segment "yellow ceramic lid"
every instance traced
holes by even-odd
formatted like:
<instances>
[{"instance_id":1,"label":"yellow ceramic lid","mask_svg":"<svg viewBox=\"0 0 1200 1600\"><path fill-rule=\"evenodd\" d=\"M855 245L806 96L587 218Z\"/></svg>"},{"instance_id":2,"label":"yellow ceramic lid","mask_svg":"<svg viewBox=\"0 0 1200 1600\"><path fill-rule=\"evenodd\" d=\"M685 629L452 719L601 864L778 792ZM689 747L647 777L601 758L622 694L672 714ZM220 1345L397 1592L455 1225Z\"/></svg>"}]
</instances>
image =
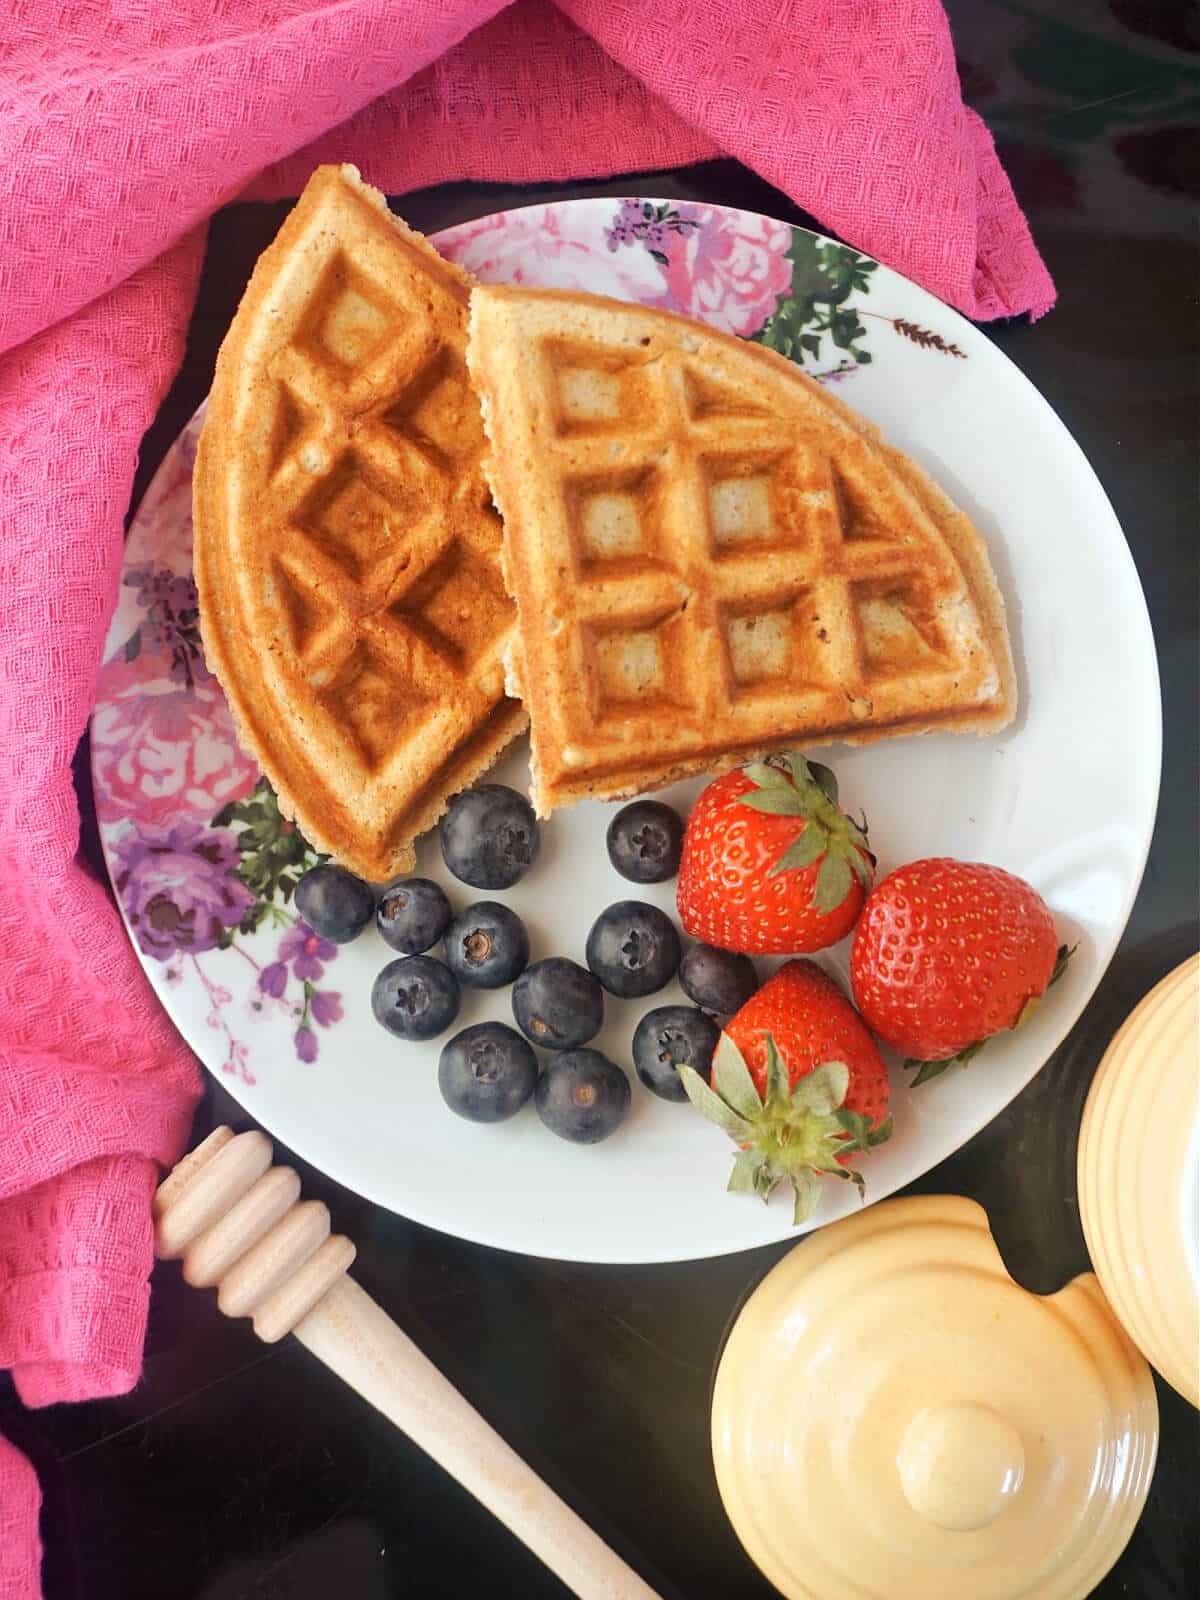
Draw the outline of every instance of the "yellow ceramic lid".
<instances>
[{"instance_id":1,"label":"yellow ceramic lid","mask_svg":"<svg viewBox=\"0 0 1200 1600\"><path fill-rule=\"evenodd\" d=\"M1078 1149L1078 1182L1081 1216L1091 1258L1105 1294L1133 1340L1162 1376L1194 1405L1200 1405L1200 956L1194 956L1177 968L1141 1001L1114 1037L1098 1069L1085 1108Z\"/></svg>"},{"instance_id":2,"label":"yellow ceramic lid","mask_svg":"<svg viewBox=\"0 0 1200 1600\"><path fill-rule=\"evenodd\" d=\"M750 1556L788 1600L898 1600L961 1596L976 1600L1083 1600L1109 1569L1129 1538L1145 1500L1157 1449L1157 1409L1151 1372L1112 1315L1093 1276L1082 1275L1052 1297L1035 1296L1018 1287L1006 1272L980 1206L960 1197L918 1197L885 1202L827 1227L785 1256L750 1297L733 1327L720 1361L713 1396L712 1437L717 1479L727 1512Z\"/></svg>"}]
</instances>

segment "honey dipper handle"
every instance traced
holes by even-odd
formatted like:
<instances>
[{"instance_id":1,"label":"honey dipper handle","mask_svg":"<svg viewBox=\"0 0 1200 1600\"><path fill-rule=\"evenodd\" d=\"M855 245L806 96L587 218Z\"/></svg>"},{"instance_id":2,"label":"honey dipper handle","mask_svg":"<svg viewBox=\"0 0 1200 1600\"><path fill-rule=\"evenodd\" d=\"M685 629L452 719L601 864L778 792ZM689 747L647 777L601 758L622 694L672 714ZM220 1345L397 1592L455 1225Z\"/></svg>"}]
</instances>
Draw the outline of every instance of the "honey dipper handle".
<instances>
[{"instance_id":1,"label":"honey dipper handle","mask_svg":"<svg viewBox=\"0 0 1200 1600\"><path fill-rule=\"evenodd\" d=\"M294 1328L294 1334L310 1351L431 1456L531 1549L581 1600L659 1600L655 1593L519 1457L358 1284L344 1276Z\"/></svg>"}]
</instances>

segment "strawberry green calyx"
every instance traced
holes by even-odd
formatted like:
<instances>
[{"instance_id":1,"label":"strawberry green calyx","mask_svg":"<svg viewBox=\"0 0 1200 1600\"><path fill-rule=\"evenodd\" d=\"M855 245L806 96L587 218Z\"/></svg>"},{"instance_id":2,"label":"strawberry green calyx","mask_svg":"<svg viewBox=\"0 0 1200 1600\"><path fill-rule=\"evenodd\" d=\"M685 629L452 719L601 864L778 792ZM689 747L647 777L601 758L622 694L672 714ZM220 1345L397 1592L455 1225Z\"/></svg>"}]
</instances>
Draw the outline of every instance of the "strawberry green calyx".
<instances>
[{"instance_id":1,"label":"strawberry green calyx","mask_svg":"<svg viewBox=\"0 0 1200 1600\"><path fill-rule=\"evenodd\" d=\"M808 1219L815 1208L819 1193L818 1175L829 1174L855 1183L862 1197L864 1190L862 1175L841 1165L838 1157L872 1148L891 1136L891 1119L873 1131L866 1116L843 1109L850 1078L849 1067L838 1061L823 1063L789 1089L787 1071L772 1038L767 1035L767 1090L761 1099L740 1049L728 1035L723 1033L713 1058L712 1089L690 1066L679 1066L680 1079L693 1106L740 1145L728 1186L729 1191L756 1194L766 1201L782 1181L790 1182L794 1195L794 1226Z\"/></svg>"},{"instance_id":2,"label":"strawberry green calyx","mask_svg":"<svg viewBox=\"0 0 1200 1600\"><path fill-rule=\"evenodd\" d=\"M755 787L732 802L769 815L793 817L804 823L800 832L771 868L770 876L820 863L810 904L824 915L842 905L856 877L866 893L872 887L874 858L870 851L864 823L861 827L839 810L837 781L831 770L796 753L788 753L746 766L742 771Z\"/></svg>"},{"instance_id":3,"label":"strawberry green calyx","mask_svg":"<svg viewBox=\"0 0 1200 1600\"><path fill-rule=\"evenodd\" d=\"M968 1066L984 1045L987 1040L977 1040L953 1056L935 1060L922 1060L915 1058L908 1058L902 1063L905 1069L917 1069L909 1087L915 1088L939 1076L953 1065Z\"/></svg>"},{"instance_id":4,"label":"strawberry green calyx","mask_svg":"<svg viewBox=\"0 0 1200 1600\"><path fill-rule=\"evenodd\" d=\"M1069 946L1063 944L1058 947L1055 963L1047 984L1047 989L1051 988L1061 979L1077 949L1078 945Z\"/></svg>"},{"instance_id":5,"label":"strawberry green calyx","mask_svg":"<svg viewBox=\"0 0 1200 1600\"><path fill-rule=\"evenodd\" d=\"M905 1069L917 1069L909 1087L915 1088L939 1076L951 1065L968 1066L986 1043L987 1039L979 1039L952 1056L935 1060L907 1059L902 1063ZM1046 992L1062 977L1077 947L1064 945L1058 947L1055 963L1043 994L1030 996L1012 1026L1014 1030L1028 1021L1040 1005Z\"/></svg>"}]
</instances>

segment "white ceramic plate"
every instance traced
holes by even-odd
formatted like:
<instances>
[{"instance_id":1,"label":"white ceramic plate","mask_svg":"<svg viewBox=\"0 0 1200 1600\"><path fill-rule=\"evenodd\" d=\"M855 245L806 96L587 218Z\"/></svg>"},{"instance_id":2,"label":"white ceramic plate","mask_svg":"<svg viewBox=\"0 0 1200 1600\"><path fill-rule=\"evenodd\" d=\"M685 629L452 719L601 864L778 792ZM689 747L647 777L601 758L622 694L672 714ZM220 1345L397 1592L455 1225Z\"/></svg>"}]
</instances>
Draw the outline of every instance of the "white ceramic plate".
<instances>
[{"instance_id":1,"label":"white ceramic plate","mask_svg":"<svg viewBox=\"0 0 1200 1600\"><path fill-rule=\"evenodd\" d=\"M975 1064L914 1091L894 1072L895 1138L863 1163L869 1200L878 1200L929 1170L997 1114L1047 1059L1085 1005L1118 943L1141 876L1155 813L1162 736L1155 652L1137 575L1113 511L1085 459L1046 402L980 332L924 291L845 247L756 215L712 206L592 199L510 212L442 233L436 244L482 279L577 287L687 312L799 358L926 466L985 534L1008 605L1023 705L1016 725L999 738L934 736L830 754L849 805L866 809L882 870L932 852L997 863L1029 879L1049 901L1063 938L1080 946L1065 978L1027 1026L992 1043ZM686 1106L659 1102L635 1081L629 1121L606 1144L582 1149L553 1138L530 1107L502 1126L471 1126L443 1107L434 1078L441 1041L407 1046L385 1034L370 1016L370 983L390 953L372 929L352 946L318 948L295 923L286 892L311 858L236 745L222 695L200 657L190 574L190 480L198 418L170 451L135 517L93 725L94 784L109 868L150 979L186 1040L264 1126L332 1177L386 1207L465 1238L548 1257L639 1263L718 1254L787 1236L791 1207L723 1193L732 1148ZM609 808L587 803L550 819L537 869L505 897L529 923L536 957L558 953L580 959L594 915L632 889L609 868L603 841ZM628 1067L632 1029L644 1008L681 997L674 988L646 1003L611 1002L599 1046ZM445 876L435 844L425 841L417 870L445 881L456 906L480 897ZM508 992L467 997L459 1025L508 1012ZM816 1225L857 1205L851 1186L829 1184ZM522 745L495 774L519 787L526 772ZM644 894L670 908L672 884ZM697 785L665 796L685 808ZM844 977L846 950L824 958Z\"/></svg>"}]
</instances>

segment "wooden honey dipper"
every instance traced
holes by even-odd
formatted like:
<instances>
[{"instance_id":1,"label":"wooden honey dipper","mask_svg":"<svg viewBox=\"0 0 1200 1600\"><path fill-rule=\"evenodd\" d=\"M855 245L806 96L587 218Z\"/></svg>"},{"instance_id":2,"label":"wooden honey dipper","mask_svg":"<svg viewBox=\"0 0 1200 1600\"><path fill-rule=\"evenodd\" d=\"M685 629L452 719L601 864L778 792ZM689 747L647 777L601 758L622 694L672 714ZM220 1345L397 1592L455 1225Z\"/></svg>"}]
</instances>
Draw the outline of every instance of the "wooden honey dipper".
<instances>
[{"instance_id":1,"label":"wooden honey dipper","mask_svg":"<svg viewBox=\"0 0 1200 1600\"><path fill-rule=\"evenodd\" d=\"M320 1201L300 1201L300 1180L293 1168L272 1166L272 1145L263 1133L218 1127L177 1165L159 1187L154 1202L157 1256L183 1260L183 1278L197 1288L216 1287L219 1310L232 1317L250 1317L257 1337L271 1343L290 1333L421 1447L499 1519L582 1600L659 1600L655 1593L514 1452L347 1272L357 1253L350 1239L331 1233L328 1208Z\"/></svg>"}]
</instances>

